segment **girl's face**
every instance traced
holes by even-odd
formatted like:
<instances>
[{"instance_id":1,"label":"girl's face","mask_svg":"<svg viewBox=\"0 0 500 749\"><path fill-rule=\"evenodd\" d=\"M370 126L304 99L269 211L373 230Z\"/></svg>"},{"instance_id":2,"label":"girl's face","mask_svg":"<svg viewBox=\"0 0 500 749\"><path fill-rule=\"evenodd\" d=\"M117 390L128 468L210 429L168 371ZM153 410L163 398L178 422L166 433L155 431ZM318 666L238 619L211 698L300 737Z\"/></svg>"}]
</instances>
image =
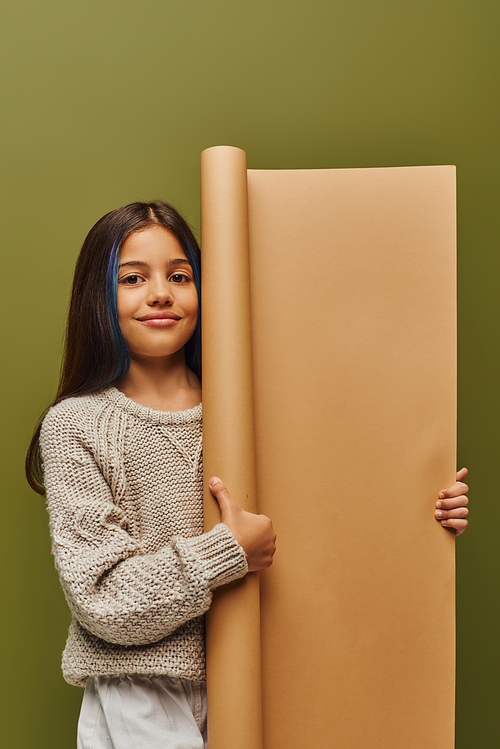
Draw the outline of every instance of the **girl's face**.
<instances>
[{"instance_id":1,"label":"girl's face","mask_svg":"<svg viewBox=\"0 0 500 749\"><path fill-rule=\"evenodd\" d=\"M119 324L130 354L136 358L167 357L182 349L194 332L197 322L198 298L191 266L178 240L171 232L161 225L155 225L132 233L124 242L121 249L118 279L118 308Z\"/></svg>"}]
</instances>

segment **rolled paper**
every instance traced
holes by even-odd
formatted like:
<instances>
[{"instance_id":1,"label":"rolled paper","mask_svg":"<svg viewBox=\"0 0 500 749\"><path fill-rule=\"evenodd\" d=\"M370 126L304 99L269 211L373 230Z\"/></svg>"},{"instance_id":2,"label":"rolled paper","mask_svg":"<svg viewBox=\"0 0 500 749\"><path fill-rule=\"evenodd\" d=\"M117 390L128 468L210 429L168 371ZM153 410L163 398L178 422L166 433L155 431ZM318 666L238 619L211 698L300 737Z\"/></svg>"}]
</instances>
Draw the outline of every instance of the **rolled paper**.
<instances>
[{"instance_id":1,"label":"rolled paper","mask_svg":"<svg viewBox=\"0 0 500 749\"><path fill-rule=\"evenodd\" d=\"M306 746L351 749L451 749L454 745L454 536L433 518L439 491L455 482L456 444L455 167L432 167L248 172L249 216L257 478L260 511L272 517L279 541L274 565L261 575L261 594L264 745L266 749L302 749Z\"/></svg>"},{"instance_id":2,"label":"rolled paper","mask_svg":"<svg viewBox=\"0 0 500 749\"><path fill-rule=\"evenodd\" d=\"M454 742L454 536L433 519L438 492L455 481L456 428L455 167L437 166L368 169L247 171L253 378L258 509L271 517L279 538L274 565L260 575L263 741L264 749L302 749L306 746L383 749L452 749ZM213 657L208 680L219 684L209 692L209 719L220 725L238 715L233 749L248 739L243 722L251 717L254 705L210 701L211 694L243 669L242 640L232 639L230 655L225 651L227 632L209 627L210 648L228 658L220 671ZM244 192L242 175L239 188L221 187L220 202L230 213L236 195ZM221 219L213 220L204 207L201 234L211 222L214 244ZM204 342L210 350L219 331L213 329ZM205 414L211 398L204 390ZM227 442L223 459L234 449Z\"/></svg>"},{"instance_id":3,"label":"rolled paper","mask_svg":"<svg viewBox=\"0 0 500 749\"><path fill-rule=\"evenodd\" d=\"M201 159L203 388L204 502L205 529L210 530L220 519L218 507L208 488L208 477L219 476L237 503L247 511L257 513L253 404L251 331L248 240L247 168L245 151L230 147L215 147L203 151ZM258 573L249 573L245 578L216 591L206 622L207 674L207 699L211 709L208 721L208 737L210 749L262 749L262 716L259 587Z\"/></svg>"}]
</instances>

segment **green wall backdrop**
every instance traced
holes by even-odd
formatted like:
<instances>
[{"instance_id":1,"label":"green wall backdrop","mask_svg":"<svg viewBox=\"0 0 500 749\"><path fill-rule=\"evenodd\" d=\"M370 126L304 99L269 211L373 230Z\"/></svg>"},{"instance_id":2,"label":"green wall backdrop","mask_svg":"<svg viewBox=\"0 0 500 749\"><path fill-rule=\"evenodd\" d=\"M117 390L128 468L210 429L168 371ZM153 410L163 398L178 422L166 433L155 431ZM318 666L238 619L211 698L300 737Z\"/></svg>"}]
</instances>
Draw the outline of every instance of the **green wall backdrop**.
<instances>
[{"instance_id":1,"label":"green wall backdrop","mask_svg":"<svg viewBox=\"0 0 500 749\"><path fill-rule=\"evenodd\" d=\"M23 456L34 423L55 391L72 266L84 236L92 224L108 210L135 199L164 198L180 206L195 227L199 227L199 152L210 145L229 144L245 148L253 168L308 168L456 164L458 172L459 246L459 463L470 468L472 527L457 543L458 600L457 749L497 747L499 594L495 543L499 513L497 485L499 401L498 273L499 199L498 93L500 8L496 0L259 0L243 3L233 0L88 0L84 3L20 0L3 11L0 49L2 86L1 153L3 299L2 308L3 482L2 601L5 605L3 645L2 745L14 748L54 749L75 746L75 727L81 691L65 684L58 669L69 617L52 565L44 504L23 482Z\"/></svg>"}]
</instances>

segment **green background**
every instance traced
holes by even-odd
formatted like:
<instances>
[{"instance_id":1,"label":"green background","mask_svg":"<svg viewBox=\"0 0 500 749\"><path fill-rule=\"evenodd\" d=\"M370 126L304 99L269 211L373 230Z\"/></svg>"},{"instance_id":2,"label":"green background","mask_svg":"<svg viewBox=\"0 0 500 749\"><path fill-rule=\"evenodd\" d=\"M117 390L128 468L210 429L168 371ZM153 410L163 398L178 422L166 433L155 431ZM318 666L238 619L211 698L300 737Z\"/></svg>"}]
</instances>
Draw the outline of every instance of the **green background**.
<instances>
[{"instance_id":1,"label":"green background","mask_svg":"<svg viewBox=\"0 0 500 749\"><path fill-rule=\"evenodd\" d=\"M4 747L74 747L75 727L81 691L65 684L58 669L69 617L52 565L43 500L29 490L23 479L23 457L34 423L55 391L70 281L77 252L88 229L105 212L132 200L162 197L180 206L195 228L199 225L199 153L203 148L223 143L246 149L251 168L317 168L457 164L459 221L459 465L469 466L473 512L471 529L457 541L458 591L457 748L492 747L498 743L498 584L495 542L499 512L496 485L498 406L499 149L498 145L499 7L497 0L266 0L242 3L232 0L88 0L84 3L20 1L3 11L0 46L2 91L1 150L3 301L3 519L2 601L4 606L2 729Z\"/></svg>"}]
</instances>

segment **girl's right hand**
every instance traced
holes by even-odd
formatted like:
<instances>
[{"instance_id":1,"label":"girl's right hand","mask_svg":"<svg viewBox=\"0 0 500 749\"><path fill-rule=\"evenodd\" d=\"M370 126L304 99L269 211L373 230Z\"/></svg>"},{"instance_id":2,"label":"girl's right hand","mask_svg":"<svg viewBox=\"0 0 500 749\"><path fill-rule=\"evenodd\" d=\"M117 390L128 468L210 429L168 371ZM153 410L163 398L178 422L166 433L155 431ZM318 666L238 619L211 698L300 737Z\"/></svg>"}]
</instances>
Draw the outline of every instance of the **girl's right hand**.
<instances>
[{"instance_id":1,"label":"girl's right hand","mask_svg":"<svg viewBox=\"0 0 500 749\"><path fill-rule=\"evenodd\" d=\"M217 500L221 513L221 520L231 531L246 554L248 566L248 571L254 571L269 567L272 563L276 547L276 534L273 529L271 520L267 516L250 513L241 509L231 497L226 488L217 477L212 477L209 481L210 490Z\"/></svg>"}]
</instances>

